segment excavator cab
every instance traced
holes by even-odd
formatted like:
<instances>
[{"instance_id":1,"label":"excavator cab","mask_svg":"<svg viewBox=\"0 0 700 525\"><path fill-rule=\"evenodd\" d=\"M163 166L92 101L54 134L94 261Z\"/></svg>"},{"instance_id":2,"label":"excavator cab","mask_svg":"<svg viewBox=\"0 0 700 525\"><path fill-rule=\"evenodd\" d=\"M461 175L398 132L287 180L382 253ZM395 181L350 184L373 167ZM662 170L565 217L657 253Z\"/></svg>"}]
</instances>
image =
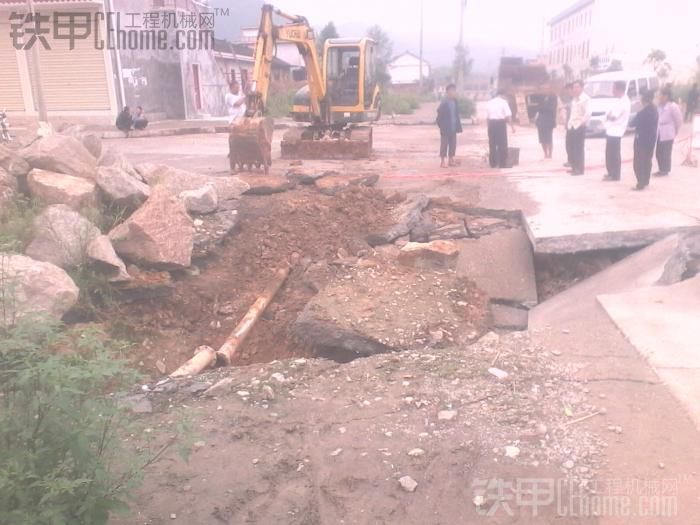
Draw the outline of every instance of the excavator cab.
<instances>
[{"instance_id":1,"label":"excavator cab","mask_svg":"<svg viewBox=\"0 0 700 525\"><path fill-rule=\"evenodd\" d=\"M370 38L346 38L330 39L325 42L322 60L317 53L314 32L305 17L287 14L268 4L264 4L254 54L254 68L250 90L247 95L247 110L245 118L231 123L229 138L229 159L232 172L244 168L261 167L267 172L270 165L273 124L271 118L265 116L268 91L272 79L271 66L277 42L294 42L305 62L308 85L300 90L294 98L291 115L298 122L311 123L307 126L288 129L281 141L281 157L288 159L341 159L370 157L372 150L372 127L357 125L379 119L380 113L380 93L376 75L376 43ZM282 19L284 23L277 23L275 19Z\"/></svg>"},{"instance_id":2,"label":"excavator cab","mask_svg":"<svg viewBox=\"0 0 700 525\"><path fill-rule=\"evenodd\" d=\"M380 115L380 105L379 88L376 77L376 44L371 38L352 39L348 38L327 39L324 46L323 65L323 81L326 87L327 102L330 113L330 122L333 127L337 128L353 124L377 120ZM296 93L293 103L292 116L297 122L314 122L314 116L311 108L309 87L305 86Z\"/></svg>"}]
</instances>

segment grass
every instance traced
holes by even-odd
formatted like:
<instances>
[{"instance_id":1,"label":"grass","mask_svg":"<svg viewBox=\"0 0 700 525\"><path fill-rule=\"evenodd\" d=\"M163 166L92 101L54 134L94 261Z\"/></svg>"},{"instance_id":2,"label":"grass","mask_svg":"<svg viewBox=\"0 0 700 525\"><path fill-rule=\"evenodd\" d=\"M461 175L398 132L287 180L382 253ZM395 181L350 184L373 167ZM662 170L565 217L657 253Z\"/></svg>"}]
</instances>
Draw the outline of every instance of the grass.
<instances>
[{"instance_id":1,"label":"grass","mask_svg":"<svg viewBox=\"0 0 700 525\"><path fill-rule=\"evenodd\" d=\"M13 253L22 253L27 246L31 241L33 234L33 226L34 220L39 213L40 209L36 202L30 200L23 197L17 197L0 210L0 252Z\"/></svg>"}]
</instances>

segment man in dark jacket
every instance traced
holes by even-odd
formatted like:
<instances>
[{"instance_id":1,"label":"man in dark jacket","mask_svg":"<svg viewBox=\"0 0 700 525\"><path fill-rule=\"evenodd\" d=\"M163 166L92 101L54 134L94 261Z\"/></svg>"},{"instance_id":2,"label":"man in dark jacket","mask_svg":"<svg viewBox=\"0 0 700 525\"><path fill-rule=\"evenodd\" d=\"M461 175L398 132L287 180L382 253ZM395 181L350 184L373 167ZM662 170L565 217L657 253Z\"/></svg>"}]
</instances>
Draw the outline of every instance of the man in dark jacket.
<instances>
[{"instance_id":1,"label":"man in dark jacket","mask_svg":"<svg viewBox=\"0 0 700 525\"><path fill-rule=\"evenodd\" d=\"M652 167L652 161L657 140L658 132L659 113L653 103L654 97L654 91L648 90L642 93L642 97L643 109L637 113L631 122L631 126L635 129L634 152L634 170L637 180L637 184L633 189L639 191L644 190L648 185L650 180Z\"/></svg>"},{"instance_id":2,"label":"man in dark jacket","mask_svg":"<svg viewBox=\"0 0 700 525\"><path fill-rule=\"evenodd\" d=\"M456 85L450 83L446 88L446 96L438 108L436 122L440 130L441 140L440 151L441 163L441 167L455 166L456 163L454 159L456 151L457 133L462 133L462 129L457 99ZM446 157L448 157L448 161L446 164Z\"/></svg>"},{"instance_id":3,"label":"man in dark jacket","mask_svg":"<svg viewBox=\"0 0 700 525\"><path fill-rule=\"evenodd\" d=\"M122 111L118 115L115 124L116 127L123 132L128 135L133 126L133 118L129 107L125 106Z\"/></svg>"}]
</instances>

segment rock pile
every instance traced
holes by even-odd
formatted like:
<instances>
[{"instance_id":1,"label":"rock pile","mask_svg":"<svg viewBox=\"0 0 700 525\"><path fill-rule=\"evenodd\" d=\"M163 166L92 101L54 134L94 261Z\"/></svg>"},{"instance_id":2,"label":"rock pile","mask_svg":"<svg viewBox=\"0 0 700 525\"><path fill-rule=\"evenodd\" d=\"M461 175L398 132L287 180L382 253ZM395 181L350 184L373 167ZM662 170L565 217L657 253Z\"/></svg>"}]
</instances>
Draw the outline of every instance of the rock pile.
<instances>
[{"instance_id":1,"label":"rock pile","mask_svg":"<svg viewBox=\"0 0 700 525\"><path fill-rule=\"evenodd\" d=\"M212 177L189 172L164 165L145 164L135 168L121 153L102 147L101 139L81 126L71 126L58 133L39 138L23 149L17 150L0 145L0 207L25 197L42 206L33 223L33 234L23 254L0 253L0 284L12 304L4 309L8 314L0 323L12 323L29 314L43 314L60 319L78 301L79 289L65 270L90 267L116 286L138 287L139 277L159 274L156 270L182 270L190 267L193 257L205 256L231 232L237 222L236 210L240 196L249 189L248 184L234 177Z\"/></svg>"}]
</instances>

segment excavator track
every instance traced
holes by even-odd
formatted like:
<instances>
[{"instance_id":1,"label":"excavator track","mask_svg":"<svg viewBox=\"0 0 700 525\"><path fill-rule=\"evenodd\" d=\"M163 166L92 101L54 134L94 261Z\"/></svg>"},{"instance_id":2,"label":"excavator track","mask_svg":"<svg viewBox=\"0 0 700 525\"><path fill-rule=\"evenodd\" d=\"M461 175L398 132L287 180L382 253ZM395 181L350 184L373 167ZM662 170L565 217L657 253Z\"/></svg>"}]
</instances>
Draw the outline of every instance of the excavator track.
<instances>
[{"instance_id":1,"label":"excavator track","mask_svg":"<svg viewBox=\"0 0 700 525\"><path fill-rule=\"evenodd\" d=\"M337 160L370 158L372 150L372 128L368 126L357 126L339 130L323 130L315 127L295 128L289 130L284 134L281 144L281 154L283 159L330 159Z\"/></svg>"},{"instance_id":2,"label":"excavator track","mask_svg":"<svg viewBox=\"0 0 700 525\"><path fill-rule=\"evenodd\" d=\"M267 173L271 164L271 149L273 129L273 120L269 117L248 117L231 124L229 136L229 158L230 168L232 172L246 169L250 172L253 168L262 169Z\"/></svg>"}]
</instances>

